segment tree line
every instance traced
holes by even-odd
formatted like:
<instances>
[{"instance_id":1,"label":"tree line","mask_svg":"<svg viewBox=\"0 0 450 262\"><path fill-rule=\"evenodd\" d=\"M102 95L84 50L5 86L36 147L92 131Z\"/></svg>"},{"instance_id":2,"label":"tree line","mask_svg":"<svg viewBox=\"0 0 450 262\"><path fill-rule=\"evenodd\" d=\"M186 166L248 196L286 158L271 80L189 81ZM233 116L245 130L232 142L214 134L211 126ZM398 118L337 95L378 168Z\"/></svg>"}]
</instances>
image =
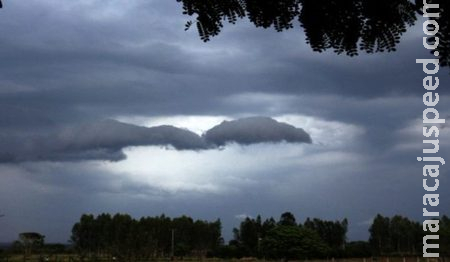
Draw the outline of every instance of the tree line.
<instances>
[{"instance_id":1,"label":"tree line","mask_svg":"<svg viewBox=\"0 0 450 262\"><path fill-rule=\"evenodd\" d=\"M153 217L144 217L137 220L126 214L117 214L113 216L109 214L101 214L96 217L84 214L77 223L73 226L71 239L75 249L83 258L87 257L91 258L108 256L113 257L119 260L130 261L139 261L148 260L152 258L160 257L194 255L205 256L208 251L216 249L223 241L221 237L221 223L220 219L210 222L199 220L194 221L192 218L185 216L178 217L172 219L164 215Z\"/></svg>"},{"instance_id":2,"label":"tree line","mask_svg":"<svg viewBox=\"0 0 450 262\"><path fill-rule=\"evenodd\" d=\"M303 223L297 222L295 216L289 212L284 212L277 221L272 217L263 220L259 214L256 218L248 217L242 220L239 226L233 229L233 238L225 244L221 234L221 219L211 221L195 220L187 216L171 218L164 215L135 219L126 214L101 214L97 216L89 214L83 214L78 222L73 225L71 240L72 244L68 251L77 253L82 259L95 260L99 258L122 261L146 261L157 258L168 257L206 257L231 258L254 257L270 259L299 260L307 259L391 256L421 256L422 252L424 232L420 223L399 215L391 217L385 217L379 214L374 218L369 228L370 238L366 241L347 241L348 219L332 221L315 218L307 218ZM37 233L22 233L11 249L16 253L61 253L65 246L43 245L44 236ZM450 218L445 215L439 219L440 252L441 256L450 256ZM35 239L39 240L37 245Z\"/></svg>"},{"instance_id":3,"label":"tree line","mask_svg":"<svg viewBox=\"0 0 450 262\"><path fill-rule=\"evenodd\" d=\"M220 257L243 257L247 256L258 257L263 257L271 259L276 259L280 258L289 259L322 258L329 256L337 256L344 249L345 245L348 222L346 218L341 221L327 221L316 218L312 219L307 219L303 224L297 223L294 214L285 211L277 222L274 218L270 218L263 221L259 215L254 219L248 217L240 223L240 227L233 230L234 238L230 241L228 246L224 246L215 254Z\"/></svg>"},{"instance_id":4,"label":"tree line","mask_svg":"<svg viewBox=\"0 0 450 262\"><path fill-rule=\"evenodd\" d=\"M198 220L194 220L186 215L172 219L164 215L153 217L146 217L136 220L125 214L117 214L113 216L106 214L102 214L95 217L91 215L82 215L79 221L73 226L71 239L77 252L83 257L102 256L112 256L126 260L145 260L150 258L174 256L180 257L187 256L211 256L225 258L258 257L272 259L301 259L341 257L365 257L385 255L420 255L422 251L422 238L424 234L420 223L398 215L391 217L385 217L378 214L374 219L369 229L370 236L368 241L347 242L348 219L329 221L316 218L308 218L302 223L298 223L294 215L289 212L284 212L277 221L273 217L263 220L259 214L256 218L246 217L238 227L233 229L233 239L226 245L221 235L221 219L211 222ZM444 255L450 249L450 219L444 215L440 220L440 244Z\"/></svg>"},{"instance_id":5,"label":"tree line","mask_svg":"<svg viewBox=\"0 0 450 262\"><path fill-rule=\"evenodd\" d=\"M411 254L422 254L424 232L422 224L418 222L410 220L405 217L397 215L390 218L378 214L374 219L372 224L369 229L370 235L369 242L373 254L377 255L396 254L400 255ZM446 255L450 255L450 219L445 215L439 219L439 230L438 234L440 235L440 253Z\"/></svg>"},{"instance_id":6,"label":"tree line","mask_svg":"<svg viewBox=\"0 0 450 262\"><path fill-rule=\"evenodd\" d=\"M262 221L259 215L255 219L247 218L241 222L240 227L233 230L234 238L227 246L223 246L217 256L227 258L253 256L272 259L296 259L331 258L387 256L422 256L424 230L421 223L399 215L391 217L385 217L379 214L375 216L369 229L370 236L368 241L347 241L348 220L336 221L329 221L316 218L308 218L302 223L297 223L293 213L287 212L282 214L278 222L271 218ZM442 256L450 256L450 219L445 215L439 220L440 252Z\"/></svg>"}]
</instances>

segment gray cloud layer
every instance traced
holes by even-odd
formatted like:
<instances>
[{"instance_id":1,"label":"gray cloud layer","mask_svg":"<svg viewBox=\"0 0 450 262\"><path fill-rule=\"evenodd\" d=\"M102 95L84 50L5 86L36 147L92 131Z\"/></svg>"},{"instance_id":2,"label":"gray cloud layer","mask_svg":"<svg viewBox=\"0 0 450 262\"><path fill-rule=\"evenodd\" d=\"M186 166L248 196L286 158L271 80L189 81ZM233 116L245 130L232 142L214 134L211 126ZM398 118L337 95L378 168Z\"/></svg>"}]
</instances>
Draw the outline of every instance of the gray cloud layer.
<instances>
[{"instance_id":1,"label":"gray cloud layer","mask_svg":"<svg viewBox=\"0 0 450 262\"><path fill-rule=\"evenodd\" d=\"M233 142L243 145L271 142L275 143L285 141L291 143L311 143L311 138L304 130L266 117L252 117L228 122L226 121L208 131L202 137L188 130L166 125L147 128L123 123L113 120L106 120L97 122L66 126L55 131L46 132L31 135L25 134L19 135L3 134L0 141L0 162L49 161L101 160L119 161L126 157L122 151L123 148L131 146L171 146L177 150L199 150L212 149Z\"/></svg>"},{"instance_id":2,"label":"gray cloud layer","mask_svg":"<svg viewBox=\"0 0 450 262\"><path fill-rule=\"evenodd\" d=\"M219 146L225 145L227 143L233 142L245 145L264 142L273 142L275 143L284 141L294 143L298 142L311 143L312 141L310 136L302 129L284 123L280 123L270 118L262 117L254 117L252 118L240 119L233 121L225 121L209 130L204 135L206 141Z\"/></svg>"}]
</instances>

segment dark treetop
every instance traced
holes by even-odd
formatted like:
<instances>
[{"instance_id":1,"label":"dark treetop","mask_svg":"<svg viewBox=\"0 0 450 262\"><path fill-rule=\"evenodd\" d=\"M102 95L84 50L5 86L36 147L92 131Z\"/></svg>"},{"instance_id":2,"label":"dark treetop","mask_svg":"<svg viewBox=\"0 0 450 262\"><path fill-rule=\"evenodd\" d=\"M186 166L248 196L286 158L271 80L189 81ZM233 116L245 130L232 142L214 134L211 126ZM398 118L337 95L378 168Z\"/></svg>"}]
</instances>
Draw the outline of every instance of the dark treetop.
<instances>
[{"instance_id":1,"label":"dark treetop","mask_svg":"<svg viewBox=\"0 0 450 262\"><path fill-rule=\"evenodd\" d=\"M207 41L220 33L224 21L234 24L239 19L246 17L257 27L269 28L274 27L278 32L293 28L294 24L298 22L305 32L307 42L314 51L322 52L330 48L339 54L344 53L351 56L356 56L360 50L369 53L388 51L395 51L402 35L408 28L414 24L422 13L423 2L418 0L414 3L407 0L344 0L338 1L324 0L209 0L176 0L183 3L183 13L192 16L196 16L195 23L202 41ZM437 35L440 41L438 48L441 66L448 66L450 61L450 39L449 18L450 0L428 0L428 4L439 4L439 10L430 8L428 12L434 13L439 11L440 17L435 19L439 25L439 31ZM186 30L190 28L195 22L189 20L186 24ZM427 40L433 41L434 37Z\"/></svg>"}]
</instances>

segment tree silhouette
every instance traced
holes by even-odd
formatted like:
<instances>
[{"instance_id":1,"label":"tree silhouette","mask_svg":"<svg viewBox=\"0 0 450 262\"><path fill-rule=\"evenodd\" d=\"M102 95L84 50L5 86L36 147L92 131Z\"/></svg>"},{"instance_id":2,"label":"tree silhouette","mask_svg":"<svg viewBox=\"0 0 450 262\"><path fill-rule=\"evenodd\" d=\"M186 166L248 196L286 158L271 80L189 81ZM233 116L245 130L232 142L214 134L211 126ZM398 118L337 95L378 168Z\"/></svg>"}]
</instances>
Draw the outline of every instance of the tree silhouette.
<instances>
[{"instance_id":1,"label":"tree silhouette","mask_svg":"<svg viewBox=\"0 0 450 262\"><path fill-rule=\"evenodd\" d=\"M420 223L409 220L408 218L397 215L391 218L382 216L379 213L374 219L372 224L369 229L370 235L369 242L372 247L373 252L378 255L383 254L388 254L393 252L407 254L413 254L420 252L422 245L423 231Z\"/></svg>"},{"instance_id":2,"label":"tree silhouette","mask_svg":"<svg viewBox=\"0 0 450 262\"><path fill-rule=\"evenodd\" d=\"M421 9L423 2L418 0L414 3L408 0L254 0L176 0L183 3L183 13L190 16L196 16L196 25L200 38L205 42L220 33L224 21L234 24L240 19L246 17L257 27L268 28L272 27L277 31L282 31L290 29L298 22L305 32L307 42L315 52L322 52L330 49L339 54L344 53L350 56L354 56L361 52L371 53L395 51L402 35L417 19L417 14L423 14ZM434 19L439 23L440 29L437 35L440 39L440 44L438 48L441 66L450 66L450 39L449 20L450 0L428 0L429 4L439 4L440 17ZM186 31L195 23L189 20L186 24Z\"/></svg>"},{"instance_id":3,"label":"tree silhouette","mask_svg":"<svg viewBox=\"0 0 450 262\"><path fill-rule=\"evenodd\" d=\"M25 254L26 256L31 254L33 250L35 250L39 249L43 247L44 243L45 236L35 232L25 232L19 234L19 240L22 245L25 249Z\"/></svg>"},{"instance_id":4,"label":"tree silhouette","mask_svg":"<svg viewBox=\"0 0 450 262\"><path fill-rule=\"evenodd\" d=\"M340 251L344 249L346 241L346 237L348 225L348 220L344 219L341 221L328 221L317 218L311 219L308 217L302 227L310 229L316 232L320 237L336 254Z\"/></svg>"},{"instance_id":5,"label":"tree silhouette","mask_svg":"<svg viewBox=\"0 0 450 262\"><path fill-rule=\"evenodd\" d=\"M168 256L171 252L171 232L175 231L175 255L180 256L199 254L204 256L209 251L215 250L221 244L221 222L218 220L211 222L198 220L194 221L191 217L184 216L172 219L164 215L153 217L143 217L137 220L126 214L116 214L112 216L109 214L101 214L96 217L90 214L83 214L78 222L73 225L71 239L75 249L81 257L95 259L96 257L105 256L115 257L119 260L126 261L147 261L153 258Z\"/></svg>"},{"instance_id":6,"label":"tree silhouette","mask_svg":"<svg viewBox=\"0 0 450 262\"><path fill-rule=\"evenodd\" d=\"M268 232L266 238L262 241L263 251L266 257L273 259L283 258L284 261L291 260L296 260L310 258L324 258L328 252L329 248L320 238L317 232L310 229L297 227L298 226L279 225Z\"/></svg>"},{"instance_id":7,"label":"tree silhouette","mask_svg":"<svg viewBox=\"0 0 450 262\"><path fill-rule=\"evenodd\" d=\"M290 212L284 212L280 217L280 219L278 223L279 225L290 226L297 226L296 220L294 215Z\"/></svg>"}]
</instances>

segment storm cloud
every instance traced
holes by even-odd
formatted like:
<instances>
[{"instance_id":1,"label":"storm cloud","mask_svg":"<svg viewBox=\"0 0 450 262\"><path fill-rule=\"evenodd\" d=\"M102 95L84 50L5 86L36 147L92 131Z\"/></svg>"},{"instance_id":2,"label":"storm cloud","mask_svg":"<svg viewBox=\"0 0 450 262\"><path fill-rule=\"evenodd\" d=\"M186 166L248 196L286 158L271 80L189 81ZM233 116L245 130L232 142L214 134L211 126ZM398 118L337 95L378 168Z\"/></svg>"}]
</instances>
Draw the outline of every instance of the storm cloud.
<instances>
[{"instance_id":1,"label":"storm cloud","mask_svg":"<svg viewBox=\"0 0 450 262\"><path fill-rule=\"evenodd\" d=\"M304 131L304 130L285 123L281 123L267 117L251 117L253 118L248 118L231 121L225 121L209 130L203 135L207 142L220 146L233 142L244 145L268 142L278 143L283 141L293 143L311 143L312 141L310 135Z\"/></svg>"},{"instance_id":2,"label":"storm cloud","mask_svg":"<svg viewBox=\"0 0 450 262\"><path fill-rule=\"evenodd\" d=\"M10 134L3 134L0 141L0 162L51 161L103 160L118 161L127 158L122 149L133 146L170 146L176 150L200 150L215 149L228 143L233 142L243 145L247 145L259 143L277 143L285 141L291 143L311 143L311 138L304 130L285 123L281 123L267 117L250 117L229 122L225 122L207 131L202 137L188 130L168 125L149 127L138 126L113 120L108 120L79 124L74 124L39 134L24 134L20 135Z\"/></svg>"}]
</instances>

